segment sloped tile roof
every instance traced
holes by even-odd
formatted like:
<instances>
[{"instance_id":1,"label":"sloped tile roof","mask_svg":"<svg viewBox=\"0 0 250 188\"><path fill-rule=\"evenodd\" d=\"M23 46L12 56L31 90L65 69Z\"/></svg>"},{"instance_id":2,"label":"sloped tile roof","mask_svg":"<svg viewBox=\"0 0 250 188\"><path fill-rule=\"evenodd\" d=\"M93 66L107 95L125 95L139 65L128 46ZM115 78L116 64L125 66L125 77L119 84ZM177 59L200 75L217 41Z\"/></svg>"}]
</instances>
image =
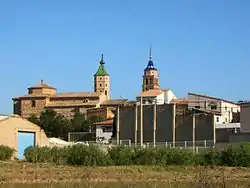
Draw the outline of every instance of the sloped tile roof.
<instances>
[{"instance_id":1,"label":"sloped tile roof","mask_svg":"<svg viewBox=\"0 0 250 188\"><path fill-rule=\"evenodd\" d=\"M96 92L65 92L63 93L57 93L51 96L52 100L54 98L67 98L74 97L79 98L77 97L82 98L80 97L84 98L87 97L89 98L94 97L98 97L102 94L100 94Z\"/></svg>"},{"instance_id":2,"label":"sloped tile roof","mask_svg":"<svg viewBox=\"0 0 250 188\"><path fill-rule=\"evenodd\" d=\"M129 99L110 99L112 100L107 100L101 103L101 105L118 105L123 104L129 101L127 100Z\"/></svg>"},{"instance_id":3,"label":"sloped tile roof","mask_svg":"<svg viewBox=\"0 0 250 188\"><path fill-rule=\"evenodd\" d=\"M99 122L94 123L94 125L112 125L113 123L113 119L108 119L110 120L106 120Z\"/></svg>"},{"instance_id":4,"label":"sloped tile roof","mask_svg":"<svg viewBox=\"0 0 250 188\"><path fill-rule=\"evenodd\" d=\"M55 107L73 107L88 106L96 106L99 102L99 100L94 100L86 102L78 103L80 102L75 103L71 102L67 102L67 103L59 101L57 102L52 102L47 105L46 104L46 108Z\"/></svg>"}]
</instances>

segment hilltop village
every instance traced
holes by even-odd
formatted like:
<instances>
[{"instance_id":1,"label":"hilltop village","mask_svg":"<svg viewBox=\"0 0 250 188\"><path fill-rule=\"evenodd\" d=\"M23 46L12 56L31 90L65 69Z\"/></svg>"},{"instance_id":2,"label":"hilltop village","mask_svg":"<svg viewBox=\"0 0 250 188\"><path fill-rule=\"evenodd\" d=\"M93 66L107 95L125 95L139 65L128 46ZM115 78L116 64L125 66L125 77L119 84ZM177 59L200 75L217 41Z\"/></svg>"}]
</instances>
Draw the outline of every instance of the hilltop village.
<instances>
[{"instance_id":1,"label":"hilltop village","mask_svg":"<svg viewBox=\"0 0 250 188\"><path fill-rule=\"evenodd\" d=\"M42 79L39 84L29 87L26 94L12 98L13 102L13 116L0 116L0 124L5 131L1 132L0 137L0 141L13 148L17 151L17 158L23 158L25 148L36 145L41 146L56 146L88 141L107 143L124 144L122 143L133 144L163 144L169 146L177 146L179 142L182 146L188 147L187 143L191 141L193 148L202 143L205 148L207 145L216 146L220 143L228 143L232 141L243 141L250 140L250 120L249 116L250 110L250 103L241 101L237 103L220 98L197 93L189 92L185 98L178 98L171 89L161 88L159 82L159 72L154 64L152 54L152 49L149 50L149 59L143 71L143 75L141 92L135 96L134 102L127 99L112 99L110 96L110 87L111 77L106 69L104 57L102 54L98 68L94 75L94 91L72 92L58 93L56 86L51 86ZM48 111L53 114L46 114Z\"/></svg>"},{"instance_id":2,"label":"hilltop village","mask_svg":"<svg viewBox=\"0 0 250 188\"><path fill-rule=\"evenodd\" d=\"M141 92L135 97L135 101L130 101L127 99L112 99L110 96L110 84L111 78L105 67L105 62L103 54L99 62L99 67L94 75L94 91L58 93L56 88L48 84L41 80L39 84L28 88L27 94L12 98L14 104L13 109L14 114L26 119L32 116L38 116L45 110L52 110L68 119L73 119L76 113L83 114L86 119L96 116L100 117L98 121L94 123L94 130L89 130L89 132L95 132L96 141L100 139L110 141L112 137L118 142L121 140L129 140L134 143L141 142L166 142L194 140L212 140L213 144L220 140L227 143L231 138L231 132L239 132L242 130L247 131L249 122L248 117L242 109L248 110L248 103L241 104L220 98L196 93L189 92L185 98L178 98L171 89L161 88L159 84L159 73L153 62L152 49L150 48L148 62L145 67L143 75ZM193 126L199 126L194 130L197 131L194 137ZM69 141L78 141L71 138L70 136ZM139 135L140 127L143 128ZM154 110L153 106L157 106Z\"/></svg>"},{"instance_id":3,"label":"hilltop village","mask_svg":"<svg viewBox=\"0 0 250 188\"><path fill-rule=\"evenodd\" d=\"M12 98L14 104L13 109L13 113L19 115L24 118L28 118L32 115L38 115L45 109L52 109L65 117L72 118L76 112L82 113L89 117L94 114L102 117L105 119L109 119L113 117L117 107L128 106L134 105L134 102L127 99L110 99L110 84L111 78L106 69L103 54L102 54L98 69L94 75L94 91L93 91L58 93L56 88L47 84L42 79L39 84L28 88L28 92L25 95ZM179 104L186 105L186 108L190 107L194 107L198 109L217 111L222 109L216 103L216 101L223 101L226 108L222 111L222 116L217 118L217 123L230 123L233 118L233 113L239 112L240 108L239 104L226 100L204 95L193 93L188 93L188 98L177 98L172 90L160 88L159 81L158 71L153 62L152 54L152 50L150 47L149 60L143 74L142 87L142 92L135 97L138 105L142 102L144 105L148 105L156 103L157 105L164 104ZM206 102L206 104L202 104L202 100Z\"/></svg>"}]
</instances>

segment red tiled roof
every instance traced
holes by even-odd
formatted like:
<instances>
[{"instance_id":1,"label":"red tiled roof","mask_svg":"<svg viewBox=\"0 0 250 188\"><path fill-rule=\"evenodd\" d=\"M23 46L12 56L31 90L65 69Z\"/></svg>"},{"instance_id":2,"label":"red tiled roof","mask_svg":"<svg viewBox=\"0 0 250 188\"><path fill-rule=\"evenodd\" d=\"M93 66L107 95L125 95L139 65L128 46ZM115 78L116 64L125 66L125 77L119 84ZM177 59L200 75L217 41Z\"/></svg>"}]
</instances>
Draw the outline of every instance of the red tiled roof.
<instances>
[{"instance_id":1,"label":"red tiled roof","mask_svg":"<svg viewBox=\"0 0 250 188\"><path fill-rule=\"evenodd\" d=\"M108 119L110 120L106 120L99 122L94 123L94 125L112 125L113 123L113 119Z\"/></svg>"}]
</instances>

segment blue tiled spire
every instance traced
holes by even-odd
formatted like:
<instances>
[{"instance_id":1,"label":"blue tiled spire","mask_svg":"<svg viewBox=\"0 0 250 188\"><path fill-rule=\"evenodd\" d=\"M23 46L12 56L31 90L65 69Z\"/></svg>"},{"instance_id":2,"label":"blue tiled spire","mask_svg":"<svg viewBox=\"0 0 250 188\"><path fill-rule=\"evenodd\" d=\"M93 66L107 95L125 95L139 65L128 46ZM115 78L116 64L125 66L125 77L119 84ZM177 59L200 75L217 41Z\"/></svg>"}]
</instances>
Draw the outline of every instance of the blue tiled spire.
<instances>
[{"instance_id":1,"label":"blue tiled spire","mask_svg":"<svg viewBox=\"0 0 250 188\"><path fill-rule=\"evenodd\" d=\"M151 70L157 70L154 65L153 63L152 56L152 48L150 48L150 52L148 65L147 66L144 70L144 71Z\"/></svg>"}]
</instances>

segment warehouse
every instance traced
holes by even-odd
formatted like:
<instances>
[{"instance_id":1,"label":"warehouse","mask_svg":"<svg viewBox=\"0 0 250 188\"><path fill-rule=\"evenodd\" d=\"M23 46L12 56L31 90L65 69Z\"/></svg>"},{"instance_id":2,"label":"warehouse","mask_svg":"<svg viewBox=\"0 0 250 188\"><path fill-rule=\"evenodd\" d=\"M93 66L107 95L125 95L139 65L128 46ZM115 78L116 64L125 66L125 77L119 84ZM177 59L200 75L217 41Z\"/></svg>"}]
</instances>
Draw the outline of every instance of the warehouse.
<instances>
[{"instance_id":1,"label":"warehouse","mask_svg":"<svg viewBox=\"0 0 250 188\"><path fill-rule=\"evenodd\" d=\"M12 148L16 150L14 157L19 159L23 159L24 151L27 147L32 146L44 146L48 145L48 140L46 135L42 129L38 126L25 119L24 119L17 115L9 116L0 115L0 130L1 128L0 137L0 145L4 145Z\"/></svg>"}]
</instances>

